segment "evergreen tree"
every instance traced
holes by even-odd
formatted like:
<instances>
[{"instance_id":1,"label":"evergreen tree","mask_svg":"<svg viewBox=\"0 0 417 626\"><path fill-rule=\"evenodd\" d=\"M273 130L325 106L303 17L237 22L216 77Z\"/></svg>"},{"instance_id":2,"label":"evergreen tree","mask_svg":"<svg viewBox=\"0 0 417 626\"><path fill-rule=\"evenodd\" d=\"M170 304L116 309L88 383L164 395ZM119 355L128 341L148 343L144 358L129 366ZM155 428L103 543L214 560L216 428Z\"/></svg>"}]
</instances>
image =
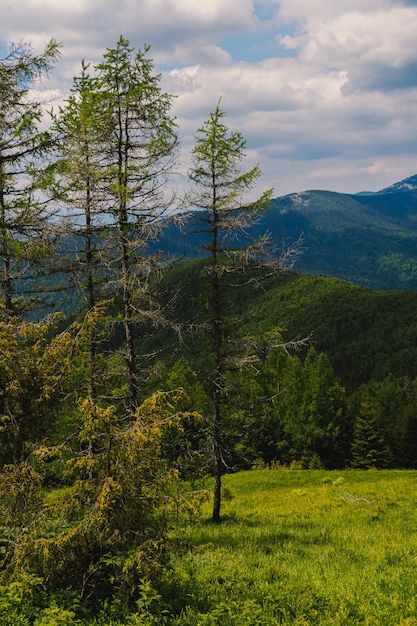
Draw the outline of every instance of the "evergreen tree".
<instances>
[{"instance_id":1,"label":"evergreen tree","mask_svg":"<svg viewBox=\"0 0 417 626\"><path fill-rule=\"evenodd\" d=\"M57 333L58 319L50 317L40 322L21 322L15 315L11 318L0 319L0 467L5 463L18 462L25 457L36 442L47 436L51 437L55 428L61 400L66 391L65 380L72 352L72 338L70 332Z\"/></svg>"},{"instance_id":2,"label":"evergreen tree","mask_svg":"<svg viewBox=\"0 0 417 626\"><path fill-rule=\"evenodd\" d=\"M237 373L233 378L233 385L229 395L239 410L242 456L254 460L260 459L267 464L276 461L285 464L302 460L308 466L312 458L319 459L325 467L342 466L347 455L344 448L346 435L344 425L346 420L345 401L345 391L337 380L325 354L317 352L311 347L304 359L288 354L279 349L270 351L263 362L254 369Z\"/></svg>"},{"instance_id":3,"label":"evergreen tree","mask_svg":"<svg viewBox=\"0 0 417 626\"><path fill-rule=\"evenodd\" d=\"M98 115L105 119L109 130L103 145L104 157L106 162L105 189L108 206L109 232L114 232L116 241L112 256L107 258L113 282L118 274L122 305L122 321L125 338L125 361L127 368L128 390L128 401L130 412L134 413L138 399L138 348L135 342L135 329L138 322L156 322L160 310L154 304L148 288L153 259L147 254L146 245L158 236L161 225L161 218L169 207L172 199L167 192L167 182L172 172L175 161L177 142L176 125L169 112L173 97L161 90L160 76L154 73L152 60L148 58L149 46L136 52L122 36L114 49L107 50L101 63L96 66L98 82ZM107 246L108 251L112 248L108 239Z\"/></svg>"},{"instance_id":4,"label":"evergreen tree","mask_svg":"<svg viewBox=\"0 0 417 626\"><path fill-rule=\"evenodd\" d=\"M264 193L256 202L246 202L245 194L250 191L261 174L258 165L245 172L241 166L244 156L245 141L241 133L229 130L223 121L225 114L219 103L208 119L198 131L193 152L193 166L188 176L196 191L189 198L190 205L203 210L194 214L194 223L189 228L206 233L208 240L206 249L209 254L209 283L206 303L207 309L207 322L211 340L210 354L211 371L209 375L212 406L212 440L215 486L212 521L217 524L220 520L222 474L225 470L223 433L224 407L226 400L225 375L230 363L230 343L228 335L232 331L228 317L227 286L229 276L239 274L244 275L251 261L262 248L262 242L240 242L238 237L244 237L245 228L255 220L257 213L270 203L271 189Z\"/></svg>"},{"instance_id":5,"label":"evergreen tree","mask_svg":"<svg viewBox=\"0 0 417 626\"><path fill-rule=\"evenodd\" d=\"M304 362L300 363L300 372L287 392L290 397L294 394L292 406L285 418L285 431L291 438L299 459L302 455L307 461L314 455L318 455L327 466L339 465L344 462L343 447L343 424L345 417L345 392L335 376L326 354L316 352L315 348L310 348ZM285 398L280 399L285 403Z\"/></svg>"},{"instance_id":6,"label":"evergreen tree","mask_svg":"<svg viewBox=\"0 0 417 626\"><path fill-rule=\"evenodd\" d=\"M40 130L43 104L40 98L36 99L31 91L38 79L47 74L59 56L59 47L55 40L50 40L42 54L35 55L28 44L11 45L9 54L0 61L0 271L1 306L7 317L21 314L28 305L28 298L19 297L20 288L18 281L26 277L33 277L32 265L49 252L48 221L49 217L37 193L37 177L41 164L51 145L51 138L48 132ZM25 291L31 292L26 281Z\"/></svg>"},{"instance_id":7,"label":"evergreen tree","mask_svg":"<svg viewBox=\"0 0 417 626\"><path fill-rule=\"evenodd\" d=\"M42 582L43 591L54 597L77 597L93 612L99 613L114 602L123 617L136 608L143 584L153 584L159 580L168 554L166 547L166 526L169 518L184 509L191 516L197 513L199 502L206 498L206 492L185 494L170 492L170 486L176 482L177 471L169 467L163 455L163 440L187 415L176 412L172 403L176 401L176 394L160 393L152 395L139 406L135 416L126 424L117 419L115 407L98 408L87 399L81 407L82 418L78 432L60 446L35 448L30 456L21 463L6 466L0 474L0 585L13 585L23 577L35 577ZM45 478L52 458L64 465L67 485L71 480L71 488L45 506L44 496ZM83 444L93 442L86 451Z\"/></svg>"},{"instance_id":8,"label":"evergreen tree","mask_svg":"<svg viewBox=\"0 0 417 626\"><path fill-rule=\"evenodd\" d=\"M367 469L374 467L379 469L390 466L392 456L385 439L383 429L374 407L370 404L364 403L361 407L354 424L354 429L353 440L351 446L352 467Z\"/></svg>"},{"instance_id":9,"label":"evergreen tree","mask_svg":"<svg viewBox=\"0 0 417 626\"><path fill-rule=\"evenodd\" d=\"M90 397L94 399L97 394L98 376L96 359L97 353L97 339L95 325L100 300L102 295L100 287L104 277L103 254L108 206L106 202L105 187L106 162L103 146L107 138L110 126L104 117L96 114L100 110L97 79L89 75L87 65L83 62L80 76L75 78L71 94L54 119L54 130L60 147L57 160L52 167L53 179L48 181L49 190L60 206L66 208L62 236L62 258L53 260L69 281L70 285L87 306L88 344L88 388Z\"/></svg>"}]
</instances>

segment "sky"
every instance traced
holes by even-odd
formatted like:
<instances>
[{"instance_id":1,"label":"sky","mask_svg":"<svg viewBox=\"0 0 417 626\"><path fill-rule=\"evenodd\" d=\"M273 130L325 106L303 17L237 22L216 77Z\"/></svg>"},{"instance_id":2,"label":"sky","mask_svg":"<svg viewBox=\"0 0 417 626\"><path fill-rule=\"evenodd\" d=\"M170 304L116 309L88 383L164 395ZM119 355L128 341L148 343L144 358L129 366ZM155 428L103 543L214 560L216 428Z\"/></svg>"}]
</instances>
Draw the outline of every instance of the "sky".
<instances>
[{"instance_id":1,"label":"sky","mask_svg":"<svg viewBox=\"0 0 417 626\"><path fill-rule=\"evenodd\" d=\"M417 173L417 0L218 0L44 0L0 0L0 58L6 55L10 42L30 42L38 54L52 37L62 43L62 56L48 80L39 87L60 102L67 96L74 76L79 76L82 58L93 65L100 61L106 48L114 48L121 34L138 50L148 44L164 90L175 95L172 113L176 116L181 139L183 173L189 168L191 147L197 130L215 108L220 98L229 128L241 132L246 140L244 169L259 163L262 173L253 193L272 187L276 196L313 189L324 189L346 193L376 191Z\"/></svg>"}]
</instances>

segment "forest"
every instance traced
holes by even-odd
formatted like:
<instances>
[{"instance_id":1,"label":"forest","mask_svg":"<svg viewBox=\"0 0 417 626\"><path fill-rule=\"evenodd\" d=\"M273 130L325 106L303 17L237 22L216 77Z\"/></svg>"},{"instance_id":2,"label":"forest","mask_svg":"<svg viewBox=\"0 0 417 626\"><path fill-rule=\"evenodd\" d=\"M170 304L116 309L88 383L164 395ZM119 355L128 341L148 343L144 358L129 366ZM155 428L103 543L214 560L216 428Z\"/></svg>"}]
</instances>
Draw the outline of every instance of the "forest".
<instances>
[{"instance_id":1,"label":"forest","mask_svg":"<svg viewBox=\"0 0 417 626\"><path fill-rule=\"evenodd\" d=\"M373 291L338 279L296 274L296 263L303 251L302 235L277 247L267 232L249 238L248 231L271 205L273 190L268 189L253 201L252 192L262 173L258 165L245 169L245 138L227 126L220 100L197 131L185 190L179 191L180 136L171 111L173 96L163 91L147 46L137 51L122 36L94 67L83 61L68 98L56 109L36 96L35 86L52 71L60 56L60 45L52 39L40 56L27 44L14 44L0 63L0 615L2 625L170 623L168 615L151 613L172 555L185 549L169 535L175 524L200 520L200 507L210 505L212 525L221 525L225 475L254 468L347 469L417 469L417 293L410 291ZM191 260L169 256L157 245L163 229L173 223L187 236L202 235L203 257Z\"/></svg>"}]
</instances>

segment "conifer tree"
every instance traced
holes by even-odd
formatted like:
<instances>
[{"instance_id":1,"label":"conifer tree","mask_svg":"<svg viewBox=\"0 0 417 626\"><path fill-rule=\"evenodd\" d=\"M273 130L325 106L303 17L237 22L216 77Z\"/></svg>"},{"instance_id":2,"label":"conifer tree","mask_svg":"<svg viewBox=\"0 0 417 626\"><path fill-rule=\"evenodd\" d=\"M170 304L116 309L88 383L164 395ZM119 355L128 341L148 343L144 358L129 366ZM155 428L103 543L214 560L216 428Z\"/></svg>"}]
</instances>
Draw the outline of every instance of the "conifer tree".
<instances>
[{"instance_id":1,"label":"conifer tree","mask_svg":"<svg viewBox=\"0 0 417 626\"><path fill-rule=\"evenodd\" d=\"M302 457L307 460L318 455L327 467L340 463L343 459L343 425L345 418L345 391L336 378L326 353L319 353L311 346L304 361L298 360L293 360L292 368L292 382L287 381L288 391L277 400L277 405L282 412L285 432L291 442L298 459ZM284 378L289 372L283 372ZM287 370L291 369L287 364Z\"/></svg>"},{"instance_id":2,"label":"conifer tree","mask_svg":"<svg viewBox=\"0 0 417 626\"><path fill-rule=\"evenodd\" d=\"M160 84L160 76L154 72L152 60L148 57L149 47L135 52L128 41L121 36L115 48L106 50L102 62L97 65L99 114L106 118L110 129L103 146L104 156L107 164L105 185L109 221L116 238L113 257L108 259L113 282L118 272L123 313L122 320L125 338L125 361L127 368L129 410L134 413L138 399L138 351L135 342L135 329L138 322L156 321L157 309L153 305L147 289L152 260L146 253L146 245L157 236L161 224L160 220L170 205L171 198L167 192L167 184L175 162L177 143L176 125L170 114L172 96L162 91Z\"/></svg>"},{"instance_id":3,"label":"conifer tree","mask_svg":"<svg viewBox=\"0 0 417 626\"><path fill-rule=\"evenodd\" d=\"M49 182L49 191L61 207L65 207L65 219L62 223L62 258L57 260L59 268L67 277L71 286L87 305L87 312L89 367L88 383L89 395L93 400L96 395L97 379L98 375L96 364L97 340L93 321L97 316L97 309L101 296L100 284L103 280L103 248L108 207L104 190L106 168L107 164L103 149L109 127L104 117L97 114L99 94L97 88L97 78L89 76L88 65L83 61L80 76L75 78L71 94L54 119L53 129L60 147L57 158L51 169L55 176Z\"/></svg>"},{"instance_id":4,"label":"conifer tree","mask_svg":"<svg viewBox=\"0 0 417 626\"><path fill-rule=\"evenodd\" d=\"M50 148L50 133L41 130L43 103L40 98L35 98L31 90L39 79L46 75L59 56L59 46L55 40L51 40L41 55L35 55L29 44L12 44L8 55L0 61L0 271L1 307L9 318L22 313L28 303L18 297L18 281L24 277L33 276L32 265L44 255L48 253L48 216L37 192L37 174L41 162Z\"/></svg>"},{"instance_id":5,"label":"conifer tree","mask_svg":"<svg viewBox=\"0 0 417 626\"><path fill-rule=\"evenodd\" d=\"M57 333L59 316L53 316L39 322L23 322L16 315L8 319L7 317L0 319L0 468L3 464L21 461L28 453L35 442L51 434L55 427L61 400L65 393L65 377L71 355L73 337L70 332Z\"/></svg>"},{"instance_id":6,"label":"conifer tree","mask_svg":"<svg viewBox=\"0 0 417 626\"><path fill-rule=\"evenodd\" d=\"M363 403L354 424L353 440L351 445L352 467L367 469L374 467L379 469L389 466L392 459L391 453L385 439L384 433L382 428L375 408L369 403Z\"/></svg>"},{"instance_id":7,"label":"conifer tree","mask_svg":"<svg viewBox=\"0 0 417 626\"><path fill-rule=\"evenodd\" d=\"M205 233L208 241L205 249L209 255L209 283L207 297L207 320L211 344L211 371L209 375L212 404L212 419L211 424L214 473L215 482L212 521L218 524L220 520L222 476L225 470L223 439L225 394L225 375L230 363L230 343L228 335L231 331L228 318L227 291L228 276L244 275L249 263L262 249L264 241L243 243L238 239L245 236L245 229L254 222L258 213L270 202L271 190L266 191L258 200L252 202L246 201L246 194L250 192L262 172L257 165L245 172L242 168L246 141L240 132L230 131L223 121L226 114L219 104L198 131L193 152L193 166L188 175L195 191L189 196L189 205L202 210L195 212L190 228Z\"/></svg>"}]
</instances>

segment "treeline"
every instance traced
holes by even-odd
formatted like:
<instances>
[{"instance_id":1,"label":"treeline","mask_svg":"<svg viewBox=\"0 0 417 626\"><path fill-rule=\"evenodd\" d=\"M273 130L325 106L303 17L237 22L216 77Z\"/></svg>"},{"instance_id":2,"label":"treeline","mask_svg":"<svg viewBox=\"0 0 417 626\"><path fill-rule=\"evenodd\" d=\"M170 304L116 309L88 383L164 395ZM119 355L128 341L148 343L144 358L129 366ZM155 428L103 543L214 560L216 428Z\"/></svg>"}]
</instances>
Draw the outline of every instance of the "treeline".
<instances>
[{"instance_id":1,"label":"treeline","mask_svg":"<svg viewBox=\"0 0 417 626\"><path fill-rule=\"evenodd\" d=\"M261 464L313 467L415 467L415 396L412 295L404 294L398 320L406 319L407 331L382 333L382 306L368 293L336 281L296 277L291 272L302 246L300 241L276 251L266 233L252 240L246 233L271 202L271 189L256 200L247 199L261 173L258 166L244 170L245 141L241 133L228 130L220 101L196 133L186 192L178 199L173 188L178 156L178 132L171 112L172 96L163 92L147 48L136 52L123 37L93 69L84 61L68 98L45 122L45 102L36 101L32 87L51 70L59 55L59 46L53 40L39 56L24 44L11 47L9 55L0 61L1 102L0 121L0 615L2 624L127 623L170 623L175 590L163 589L169 555L180 548L169 542L170 526L197 518L201 501L212 499L212 522L221 522L222 474ZM154 244L168 219L175 220L187 234L203 233L205 260L170 265ZM58 309L42 317L42 307L54 292L68 290L78 303L70 320ZM369 335L369 321L374 321L369 351L356 338ZM203 486L208 475L215 480L212 495ZM170 211L177 207L199 209L188 214ZM391 361L375 348L386 345ZM397 370L391 344L400 355Z\"/></svg>"}]
</instances>

